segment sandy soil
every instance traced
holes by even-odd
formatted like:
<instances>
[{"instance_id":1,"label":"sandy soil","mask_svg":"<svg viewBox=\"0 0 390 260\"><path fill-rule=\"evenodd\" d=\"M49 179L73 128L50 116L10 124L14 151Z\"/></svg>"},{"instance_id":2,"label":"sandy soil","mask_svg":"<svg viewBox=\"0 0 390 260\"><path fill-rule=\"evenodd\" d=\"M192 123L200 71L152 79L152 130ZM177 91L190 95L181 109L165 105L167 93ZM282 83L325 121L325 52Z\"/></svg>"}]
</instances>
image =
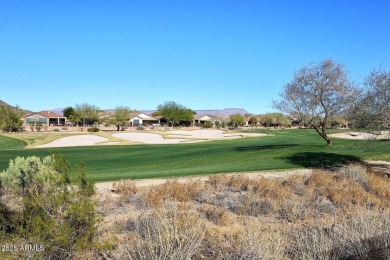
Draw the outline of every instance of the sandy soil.
<instances>
[{"instance_id":1,"label":"sandy soil","mask_svg":"<svg viewBox=\"0 0 390 260\"><path fill-rule=\"evenodd\" d=\"M382 132L381 135L377 135L368 133L358 132L348 132L344 133L340 133L330 134L329 137L332 137L346 139L364 140L377 139L389 139L390 137L389 132Z\"/></svg>"},{"instance_id":2,"label":"sandy soil","mask_svg":"<svg viewBox=\"0 0 390 260\"><path fill-rule=\"evenodd\" d=\"M268 178L283 178L292 175L296 174L301 175L307 175L312 173L312 169L300 169L296 170L272 171L260 171L250 172L228 173L227 175L237 174L241 174L253 178L265 177ZM172 179L176 180L180 182L186 182L194 180L207 181L208 179L208 175L204 175L200 176L193 176L173 178L166 178L146 179L134 180L135 184L138 188L148 187L163 184L168 180L172 180ZM113 187L113 182L100 182L95 184L97 193L101 194L105 194L110 193Z\"/></svg>"},{"instance_id":3,"label":"sandy soil","mask_svg":"<svg viewBox=\"0 0 390 260\"><path fill-rule=\"evenodd\" d=\"M81 146L87 146L96 145L96 144L109 141L109 139L102 137L94 135L76 135L74 136L64 137L51 142L46 144L34 146L38 148L49 147L60 147ZM109 144L113 142L109 142L105 144Z\"/></svg>"},{"instance_id":4,"label":"sandy soil","mask_svg":"<svg viewBox=\"0 0 390 260\"><path fill-rule=\"evenodd\" d=\"M162 136L158 134L150 133L118 133L112 135L113 137L122 139L127 140L132 142L136 142L148 144L175 144L184 142L188 143L193 142L198 142L205 141L207 140L189 140L181 138L179 139L166 139Z\"/></svg>"},{"instance_id":5,"label":"sandy soil","mask_svg":"<svg viewBox=\"0 0 390 260\"><path fill-rule=\"evenodd\" d=\"M210 139L230 139L246 137L266 136L266 134L250 133L244 133L226 134L221 130L200 130L186 131L180 130L178 131L174 131L164 132L171 138L164 138L161 134L151 133L134 132L116 133L112 134L112 137L137 143L152 144L170 144L185 143L204 142ZM51 147L87 146L98 145L110 145L119 144L122 142L111 141L107 138L95 135L74 135L72 136L64 137L46 144L34 146L38 148Z\"/></svg>"},{"instance_id":6,"label":"sandy soil","mask_svg":"<svg viewBox=\"0 0 390 260\"><path fill-rule=\"evenodd\" d=\"M167 133L169 137L191 138L200 139L224 139L229 138L229 139L233 138L252 137L266 136L266 134L256 133L243 133L225 134L224 131L220 130L196 130L190 131L180 130L176 130L174 131L170 131Z\"/></svg>"}]
</instances>

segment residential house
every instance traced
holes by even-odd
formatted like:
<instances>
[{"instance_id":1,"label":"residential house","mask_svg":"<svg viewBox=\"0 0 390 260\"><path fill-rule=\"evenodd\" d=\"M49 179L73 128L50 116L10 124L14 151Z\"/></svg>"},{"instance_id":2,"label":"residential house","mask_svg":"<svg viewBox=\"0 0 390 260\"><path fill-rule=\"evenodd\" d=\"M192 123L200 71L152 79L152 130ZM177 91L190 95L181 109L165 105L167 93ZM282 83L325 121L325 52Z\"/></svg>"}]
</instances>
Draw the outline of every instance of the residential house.
<instances>
[{"instance_id":1,"label":"residential house","mask_svg":"<svg viewBox=\"0 0 390 260\"><path fill-rule=\"evenodd\" d=\"M143 113L131 113L129 123L130 121L130 126L135 127L139 125L147 126L151 125L160 124L160 121L157 119L151 116L147 115Z\"/></svg>"},{"instance_id":2,"label":"residential house","mask_svg":"<svg viewBox=\"0 0 390 260\"><path fill-rule=\"evenodd\" d=\"M198 114L194 116L193 125L195 125L200 124L200 125L204 124L208 122L213 123L213 119L210 116L206 115L198 115Z\"/></svg>"},{"instance_id":3,"label":"residential house","mask_svg":"<svg viewBox=\"0 0 390 260\"><path fill-rule=\"evenodd\" d=\"M24 116L24 124L27 125L34 125L53 126L62 126L66 124L67 118L54 112L49 110L33 113L30 113Z\"/></svg>"}]
</instances>

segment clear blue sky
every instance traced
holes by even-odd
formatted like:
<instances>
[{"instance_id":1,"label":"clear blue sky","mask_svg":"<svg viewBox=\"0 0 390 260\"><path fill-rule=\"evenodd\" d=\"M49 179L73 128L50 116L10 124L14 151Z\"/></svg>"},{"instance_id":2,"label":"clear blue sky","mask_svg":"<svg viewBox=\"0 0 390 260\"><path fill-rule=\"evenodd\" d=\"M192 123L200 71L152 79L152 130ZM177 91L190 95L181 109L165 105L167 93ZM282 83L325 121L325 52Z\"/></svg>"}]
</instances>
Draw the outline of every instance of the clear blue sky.
<instances>
[{"instance_id":1,"label":"clear blue sky","mask_svg":"<svg viewBox=\"0 0 390 260\"><path fill-rule=\"evenodd\" d=\"M126 105L133 109L155 109L158 104L172 100L194 109L219 109L237 107L246 109L253 113L272 112L272 100L277 98L284 84L290 81L295 70L311 62L317 62L325 58L332 58L346 65L353 81L360 82L373 69L380 66L390 70L390 1L380 1L233 1L193 0L127 1L115 0L111 1L53 0L48 1L0 0L0 99L12 105L17 105L34 111L63 107L85 102L104 108L113 108L118 105Z\"/></svg>"}]
</instances>

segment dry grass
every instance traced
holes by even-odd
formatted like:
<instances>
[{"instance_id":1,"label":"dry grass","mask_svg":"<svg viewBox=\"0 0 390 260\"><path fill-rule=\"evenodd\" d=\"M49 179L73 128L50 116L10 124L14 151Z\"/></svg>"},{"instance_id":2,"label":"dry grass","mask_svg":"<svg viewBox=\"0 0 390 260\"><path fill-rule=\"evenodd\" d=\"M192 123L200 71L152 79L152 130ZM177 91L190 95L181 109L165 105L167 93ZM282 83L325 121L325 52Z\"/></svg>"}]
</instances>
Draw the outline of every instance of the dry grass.
<instances>
[{"instance_id":1,"label":"dry grass","mask_svg":"<svg viewBox=\"0 0 390 260\"><path fill-rule=\"evenodd\" d=\"M294 242L291 247L291 254L293 259L386 259L390 259L390 210L388 209L385 211L378 211L362 210L357 212L351 216L342 218L337 224L326 228L316 225L303 228L293 229L291 232Z\"/></svg>"},{"instance_id":2,"label":"dry grass","mask_svg":"<svg viewBox=\"0 0 390 260\"><path fill-rule=\"evenodd\" d=\"M121 245L115 252L119 259L346 259L368 259L372 255L379 259L389 259L390 235L390 179L384 175L374 174L362 166L352 165L335 172L317 170L310 176L292 176L287 179L250 178L240 175L219 175L211 176L206 184L196 181L182 183L176 180L170 180L164 184L137 192L133 197L142 201L143 209L134 216L127 218L120 232L127 239L121 239ZM135 209L134 200L125 202Z\"/></svg>"},{"instance_id":3,"label":"dry grass","mask_svg":"<svg viewBox=\"0 0 390 260\"><path fill-rule=\"evenodd\" d=\"M390 201L390 183L389 178L385 178L385 177L372 174L368 176L368 181L369 191L373 194L374 194L380 198L385 202L385 206L389 207Z\"/></svg>"},{"instance_id":4,"label":"dry grass","mask_svg":"<svg viewBox=\"0 0 390 260\"><path fill-rule=\"evenodd\" d=\"M122 203L126 203L130 202L130 199L131 195L136 194L137 190L137 188L134 181L130 180L121 180L120 182L116 183L113 184L113 189L114 187L116 193L119 194L119 202Z\"/></svg>"},{"instance_id":5,"label":"dry grass","mask_svg":"<svg viewBox=\"0 0 390 260\"><path fill-rule=\"evenodd\" d=\"M203 188L203 184L199 181L197 181L182 183L176 180L172 180L165 183L161 185L154 187L147 193L143 197L143 201L147 206L155 208L161 207L163 202L169 200L180 202L190 201L195 199L198 194L200 193Z\"/></svg>"},{"instance_id":6,"label":"dry grass","mask_svg":"<svg viewBox=\"0 0 390 260\"><path fill-rule=\"evenodd\" d=\"M207 204L203 205L199 208L199 212L203 213L204 217L208 220L212 222L217 225L227 225L232 223L232 218L229 214L228 210L227 210L223 207L219 206L215 206Z\"/></svg>"},{"instance_id":7,"label":"dry grass","mask_svg":"<svg viewBox=\"0 0 390 260\"><path fill-rule=\"evenodd\" d=\"M251 185L252 181L249 177L242 175L234 175L218 174L209 177L208 183L214 190L219 191L231 190L232 191L244 191L248 190L249 186Z\"/></svg>"},{"instance_id":8,"label":"dry grass","mask_svg":"<svg viewBox=\"0 0 390 260\"><path fill-rule=\"evenodd\" d=\"M203 231L199 219L192 215L188 214L177 214L173 211L166 214L161 214L157 212L153 213L142 218L135 222L132 232L127 236L124 242L124 250L118 254L118 259L143 259L147 260L170 259L174 260L189 259L196 254L200 247L201 242L203 238Z\"/></svg>"},{"instance_id":9,"label":"dry grass","mask_svg":"<svg viewBox=\"0 0 390 260\"><path fill-rule=\"evenodd\" d=\"M380 205L381 201L374 195L365 190L362 186L339 174L335 174L330 172L318 171L311 176L308 180L308 188L312 190L313 196L318 197L326 197L338 207L346 209L350 207L355 207L356 205L368 207L374 207Z\"/></svg>"},{"instance_id":10,"label":"dry grass","mask_svg":"<svg viewBox=\"0 0 390 260\"><path fill-rule=\"evenodd\" d=\"M235 225L228 228L222 227L208 227L206 231L199 255L197 255L197 259L270 259L279 260L288 259L285 253L286 242L283 238L282 229L272 229L269 225L265 225L258 220L254 219L249 219L245 221L240 221Z\"/></svg>"}]
</instances>

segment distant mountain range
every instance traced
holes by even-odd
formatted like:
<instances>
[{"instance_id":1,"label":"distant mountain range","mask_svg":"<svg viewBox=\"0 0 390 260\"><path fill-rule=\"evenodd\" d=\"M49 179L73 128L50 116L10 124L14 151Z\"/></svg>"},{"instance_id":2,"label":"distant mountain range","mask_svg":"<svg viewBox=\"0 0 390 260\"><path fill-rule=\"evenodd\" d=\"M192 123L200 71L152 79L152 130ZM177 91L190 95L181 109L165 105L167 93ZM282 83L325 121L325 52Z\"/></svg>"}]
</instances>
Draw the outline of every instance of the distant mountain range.
<instances>
[{"instance_id":1,"label":"distant mountain range","mask_svg":"<svg viewBox=\"0 0 390 260\"><path fill-rule=\"evenodd\" d=\"M215 116L216 115L225 116L229 116L235 114L240 114L244 115L246 114L250 114L247 110L239 108L227 108L223 109L217 109L199 110L195 110L196 114L201 115L211 115ZM142 110L141 112L149 114L151 114L157 110Z\"/></svg>"},{"instance_id":2,"label":"distant mountain range","mask_svg":"<svg viewBox=\"0 0 390 260\"><path fill-rule=\"evenodd\" d=\"M217 109L199 110L195 110L196 114L201 115L212 115L229 116L235 114L240 114L244 115L246 114L250 114L247 110L240 108L226 108L224 109ZM151 114L156 111L158 110L139 110L140 113ZM62 115L63 108L58 108L56 109L52 109L51 111ZM114 109L104 109L104 111L111 113L112 113L116 110Z\"/></svg>"},{"instance_id":3,"label":"distant mountain range","mask_svg":"<svg viewBox=\"0 0 390 260\"><path fill-rule=\"evenodd\" d=\"M227 108L223 109L215 109L195 110L195 112L199 115L214 115L225 116L229 116L233 114L242 114L240 115L250 114L247 110L240 108ZM62 115L63 111L63 108L56 108L54 109L49 109L52 111L58 114ZM140 113L151 114L157 110L139 110ZM9 107L16 108L12 106L1 100L0 101L0 105L11 106ZM112 113L116 109L104 109L104 111ZM25 113L32 113L32 111L19 108ZM36 111L34 112L38 112L40 111Z\"/></svg>"}]
</instances>

